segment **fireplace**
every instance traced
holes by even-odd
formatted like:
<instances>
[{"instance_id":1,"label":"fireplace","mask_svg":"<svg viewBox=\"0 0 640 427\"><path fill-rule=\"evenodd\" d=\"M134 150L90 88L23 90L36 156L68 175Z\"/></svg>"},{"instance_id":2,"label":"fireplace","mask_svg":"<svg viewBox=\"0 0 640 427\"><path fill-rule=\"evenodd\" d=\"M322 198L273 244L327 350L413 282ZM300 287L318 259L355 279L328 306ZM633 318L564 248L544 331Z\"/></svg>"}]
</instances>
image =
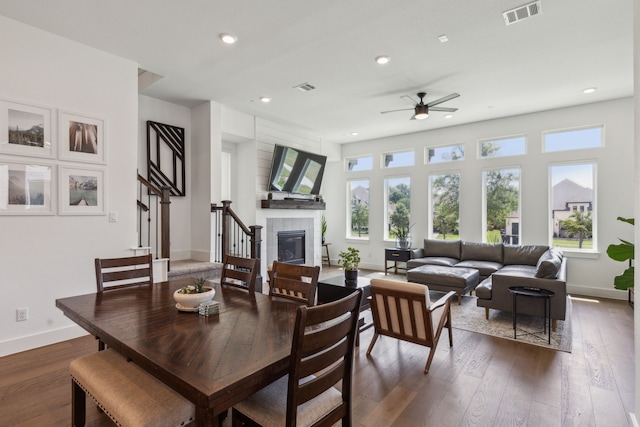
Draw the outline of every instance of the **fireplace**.
<instances>
[{"instance_id":1,"label":"fireplace","mask_svg":"<svg viewBox=\"0 0 640 427\"><path fill-rule=\"evenodd\" d=\"M305 248L306 244L305 240L306 230L292 230L290 231L277 231L277 260L281 262L285 262L293 264L305 264Z\"/></svg>"}]
</instances>

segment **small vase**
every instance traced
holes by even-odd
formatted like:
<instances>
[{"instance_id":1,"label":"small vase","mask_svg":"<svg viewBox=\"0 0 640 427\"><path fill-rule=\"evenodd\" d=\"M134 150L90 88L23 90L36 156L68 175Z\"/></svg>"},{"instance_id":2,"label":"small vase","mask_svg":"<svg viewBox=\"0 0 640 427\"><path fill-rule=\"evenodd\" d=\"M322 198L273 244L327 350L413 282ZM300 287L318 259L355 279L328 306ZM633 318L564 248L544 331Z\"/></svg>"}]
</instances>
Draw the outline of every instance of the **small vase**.
<instances>
[{"instance_id":1,"label":"small vase","mask_svg":"<svg viewBox=\"0 0 640 427\"><path fill-rule=\"evenodd\" d=\"M174 293L174 299L180 308L196 310L202 302L206 302L212 300L216 293L214 288L210 287L205 287L206 291L201 293L190 294L186 294L180 293L178 289Z\"/></svg>"},{"instance_id":2,"label":"small vase","mask_svg":"<svg viewBox=\"0 0 640 427\"><path fill-rule=\"evenodd\" d=\"M409 249L411 246L412 240L411 236L408 236L402 239L398 238L396 244L398 249Z\"/></svg>"},{"instance_id":3,"label":"small vase","mask_svg":"<svg viewBox=\"0 0 640 427\"><path fill-rule=\"evenodd\" d=\"M344 271L345 275L345 285L347 286L356 287L358 282L358 270L346 270Z\"/></svg>"}]
</instances>

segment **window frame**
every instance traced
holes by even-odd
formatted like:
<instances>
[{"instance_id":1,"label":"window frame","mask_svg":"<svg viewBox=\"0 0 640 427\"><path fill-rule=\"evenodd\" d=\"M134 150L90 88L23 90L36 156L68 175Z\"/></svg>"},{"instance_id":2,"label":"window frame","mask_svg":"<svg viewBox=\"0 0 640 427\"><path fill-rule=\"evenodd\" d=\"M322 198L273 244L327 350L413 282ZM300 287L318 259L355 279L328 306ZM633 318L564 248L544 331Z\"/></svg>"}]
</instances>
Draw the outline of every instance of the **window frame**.
<instances>
[{"instance_id":1,"label":"window frame","mask_svg":"<svg viewBox=\"0 0 640 427\"><path fill-rule=\"evenodd\" d=\"M347 207L346 218L346 240L353 240L366 241L370 240L370 228L371 202L370 197L368 203L369 217L367 223L367 236L357 236L352 235L352 211L353 213L352 199L351 195L352 191L351 184L354 182L359 182L366 181L368 184L369 197L371 196L371 179L368 177L362 177L356 178L347 179L346 183L347 185L346 203Z\"/></svg>"},{"instance_id":2,"label":"window frame","mask_svg":"<svg viewBox=\"0 0 640 427\"><path fill-rule=\"evenodd\" d=\"M605 130L605 126L604 122L599 124L594 124L577 126L564 128L554 129L542 131L541 136L541 147L542 153L547 154L554 153L573 152L579 150L599 149L604 148L606 144ZM593 147L570 148L566 149L549 151L546 146L546 139L547 135L573 132L591 129L595 129L600 127L600 145Z\"/></svg>"},{"instance_id":3,"label":"window frame","mask_svg":"<svg viewBox=\"0 0 640 427\"><path fill-rule=\"evenodd\" d=\"M427 235L429 239L436 239L433 228L434 211L433 208L433 182L432 178L434 177L450 175L458 175L458 232L460 225L460 209L461 199L460 195L462 175L462 170L451 170L449 171L433 171L428 174L428 187L427 208L429 211L427 216L428 218L428 228Z\"/></svg>"},{"instance_id":4,"label":"window frame","mask_svg":"<svg viewBox=\"0 0 640 427\"><path fill-rule=\"evenodd\" d=\"M410 173L405 175L388 175L383 178L383 190L384 200L383 207L384 205L383 218L383 240L389 242L395 241L395 239L392 239L389 234L390 226L390 220L391 212L389 212L389 191L388 181L395 179L402 179L406 178L409 182L409 196L410 204L412 198L411 181L411 177ZM411 208L409 208L409 218L411 218Z\"/></svg>"},{"instance_id":5,"label":"window frame","mask_svg":"<svg viewBox=\"0 0 640 427\"><path fill-rule=\"evenodd\" d=\"M364 172L373 170L374 159L374 155L361 155L363 156L349 157L345 158L345 170L347 173L351 173ZM371 167L367 169L365 169L353 170L349 168L350 162L350 161L355 160L356 160L356 165L358 160L362 160L360 159L370 159L371 163Z\"/></svg>"},{"instance_id":6,"label":"window frame","mask_svg":"<svg viewBox=\"0 0 640 427\"><path fill-rule=\"evenodd\" d=\"M523 246L522 237L522 178L523 180L522 171L522 165L505 165L503 166L499 166L483 168L481 172L481 195L482 199L481 202L482 206L481 210L482 220L481 226L482 238L482 243L488 243L487 234L488 230L487 223L487 206L486 173L493 171L519 170L518 189L518 205L517 212L519 212L518 224L519 222L518 231L518 244Z\"/></svg>"},{"instance_id":7,"label":"window frame","mask_svg":"<svg viewBox=\"0 0 640 427\"><path fill-rule=\"evenodd\" d=\"M456 144L450 144L430 146L426 146L424 150L424 165L433 165L445 163L457 162L465 160L466 150L466 144L462 143ZM429 151L433 149L433 150L441 148L448 148L450 147L462 147L462 157L458 159L445 160L434 162L430 161L431 157L429 155Z\"/></svg>"},{"instance_id":8,"label":"window frame","mask_svg":"<svg viewBox=\"0 0 640 427\"><path fill-rule=\"evenodd\" d=\"M524 156L528 155L528 138L526 132L521 134L516 134L498 137L484 138L478 140L476 145L477 153L477 159L482 160L501 158L505 157ZM517 139L522 137L524 141L524 152L520 153L489 156L482 156L482 144L488 142L496 142Z\"/></svg>"},{"instance_id":9,"label":"window frame","mask_svg":"<svg viewBox=\"0 0 640 427\"><path fill-rule=\"evenodd\" d=\"M416 149L412 147L412 149L392 151L382 153L380 157L380 169L392 169L401 168L412 167L416 166ZM402 154L405 153L412 153L413 156L412 163L408 165L388 166L386 163L386 157L390 155L398 154Z\"/></svg>"}]
</instances>

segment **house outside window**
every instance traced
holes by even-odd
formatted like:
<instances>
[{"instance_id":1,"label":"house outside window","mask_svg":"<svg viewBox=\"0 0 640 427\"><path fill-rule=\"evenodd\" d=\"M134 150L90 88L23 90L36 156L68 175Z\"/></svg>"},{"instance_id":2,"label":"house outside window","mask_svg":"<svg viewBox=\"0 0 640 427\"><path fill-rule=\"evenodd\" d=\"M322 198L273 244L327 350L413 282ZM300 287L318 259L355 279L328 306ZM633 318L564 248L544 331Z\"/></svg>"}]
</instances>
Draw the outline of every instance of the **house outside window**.
<instances>
[{"instance_id":1,"label":"house outside window","mask_svg":"<svg viewBox=\"0 0 640 427\"><path fill-rule=\"evenodd\" d=\"M347 171L353 172L371 170L373 163L373 156L362 156L364 157L348 158L346 160L346 165Z\"/></svg>"},{"instance_id":2,"label":"house outside window","mask_svg":"<svg viewBox=\"0 0 640 427\"><path fill-rule=\"evenodd\" d=\"M412 166L415 164L415 153L413 149L409 151L404 151L398 152L386 153L382 155L382 168L390 168Z\"/></svg>"},{"instance_id":3,"label":"house outside window","mask_svg":"<svg viewBox=\"0 0 640 427\"><path fill-rule=\"evenodd\" d=\"M483 171L482 175L483 189L483 231L484 241L489 243L522 244L520 240L520 179L521 173L519 168L510 168L508 169L492 169Z\"/></svg>"},{"instance_id":4,"label":"house outside window","mask_svg":"<svg viewBox=\"0 0 640 427\"><path fill-rule=\"evenodd\" d=\"M369 239L369 181L368 179L348 180L348 195L349 199L347 217L347 238L364 239Z\"/></svg>"},{"instance_id":5,"label":"house outside window","mask_svg":"<svg viewBox=\"0 0 640 427\"><path fill-rule=\"evenodd\" d=\"M460 173L453 172L451 173L432 175L429 176L429 193L430 199L429 203L430 209L429 222L430 238L437 239L459 239L459 215Z\"/></svg>"},{"instance_id":6,"label":"house outside window","mask_svg":"<svg viewBox=\"0 0 640 427\"><path fill-rule=\"evenodd\" d=\"M590 251L595 250L595 232L594 228L595 220L595 174L596 166L594 162L584 163L558 164L549 166L550 198L551 210L550 214L551 220L551 230L550 245L565 249L583 251Z\"/></svg>"}]
</instances>

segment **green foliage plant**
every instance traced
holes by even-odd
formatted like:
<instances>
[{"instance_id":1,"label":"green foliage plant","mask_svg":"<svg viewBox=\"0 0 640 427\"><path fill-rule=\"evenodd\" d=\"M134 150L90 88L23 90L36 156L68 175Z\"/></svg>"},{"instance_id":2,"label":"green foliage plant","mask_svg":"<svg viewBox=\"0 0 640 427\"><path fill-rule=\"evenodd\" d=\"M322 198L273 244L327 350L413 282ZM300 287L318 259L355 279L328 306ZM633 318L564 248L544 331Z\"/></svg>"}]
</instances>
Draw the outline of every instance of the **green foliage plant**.
<instances>
[{"instance_id":1,"label":"green foliage plant","mask_svg":"<svg viewBox=\"0 0 640 427\"><path fill-rule=\"evenodd\" d=\"M327 222L325 217L323 216L322 215L321 222L321 232L322 240L324 241L326 235L327 227Z\"/></svg>"},{"instance_id":2,"label":"green foliage plant","mask_svg":"<svg viewBox=\"0 0 640 427\"><path fill-rule=\"evenodd\" d=\"M182 288L179 291L179 293L186 294L194 294L203 293L209 290L205 289L206 279L204 278L195 278L193 284Z\"/></svg>"},{"instance_id":3,"label":"green foliage plant","mask_svg":"<svg viewBox=\"0 0 640 427\"><path fill-rule=\"evenodd\" d=\"M578 235L578 248L582 248L584 239L592 236L592 219L591 212L588 212L585 216L582 212L574 211L566 220L562 220L560 225L569 235Z\"/></svg>"},{"instance_id":4,"label":"green foliage plant","mask_svg":"<svg viewBox=\"0 0 640 427\"><path fill-rule=\"evenodd\" d=\"M634 267L632 263L634 259L634 244L619 238L621 244L611 244L607 247L606 254L612 259L621 262L629 261L629 266L622 274L615 277L614 280L614 286L616 289L625 290L634 287ZM617 220L634 225L634 218L628 218L618 217Z\"/></svg>"},{"instance_id":5,"label":"green foliage plant","mask_svg":"<svg viewBox=\"0 0 640 427\"><path fill-rule=\"evenodd\" d=\"M359 254L359 250L352 247L348 247L347 251L341 251L339 254L338 262L342 265L345 270L357 270L359 264L361 260Z\"/></svg>"},{"instance_id":6,"label":"green foliage plant","mask_svg":"<svg viewBox=\"0 0 640 427\"><path fill-rule=\"evenodd\" d=\"M391 232L393 236L401 240L405 240L409 235L410 229L414 226L410 224L409 215L409 211L404 204L398 204L393 212L390 216L390 221L392 228Z\"/></svg>"}]
</instances>

